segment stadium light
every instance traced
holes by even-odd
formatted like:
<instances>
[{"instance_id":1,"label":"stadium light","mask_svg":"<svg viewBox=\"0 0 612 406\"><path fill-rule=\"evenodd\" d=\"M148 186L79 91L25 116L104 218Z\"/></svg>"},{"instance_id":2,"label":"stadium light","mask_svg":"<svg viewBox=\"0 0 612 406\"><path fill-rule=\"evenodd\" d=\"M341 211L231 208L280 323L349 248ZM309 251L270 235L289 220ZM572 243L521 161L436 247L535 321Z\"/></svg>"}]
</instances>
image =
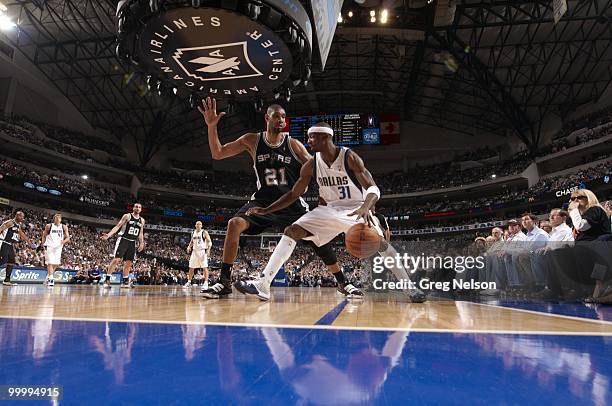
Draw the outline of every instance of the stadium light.
<instances>
[{"instance_id":1,"label":"stadium light","mask_svg":"<svg viewBox=\"0 0 612 406\"><path fill-rule=\"evenodd\" d=\"M351 11L348 12L348 16L349 18L353 17L353 12Z\"/></svg>"},{"instance_id":2,"label":"stadium light","mask_svg":"<svg viewBox=\"0 0 612 406\"><path fill-rule=\"evenodd\" d=\"M343 21L342 15L343 14L339 13L337 21L338 23L342 23Z\"/></svg>"},{"instance_id":3,"label":"stadium light","mask_svg":"<svg viewBox=\"0 0 612 406\"><path fill-rule=\"evenodd\" d=\"M88 178L88 175L84 174L80 176L82 177L81 178L85 180L89 179Z\"/></svg>"},{"instance_id":4,"label":"stadium light","mask_svg":"<svg viewBox=\"0 0 612 406\"><path fill-rule=\"evenodd\" d=\"M383 24L387 23L388 15L388 10L386 9L384 9L381 14L380 22Z\"/></svg>"},{"instance_id":5,"label":"stadium light","mask_svg":"<svg viewBox=\"0 0 612 406\"><path fill-rule=\"evenodd\" d=\"M0 13L0 30L4 31L13 29L17 25L12 21L11 21L9 17L1 12Z\"/></svg>"},{"instance_id":6,"label":"stadium light","mask_svg":"<svg viewBox=\"0 0 612 406\"><path fill-rule=\"evenodd\" d=\"M492 174L491 177L493 179L497 178L496 177L496 174Z\"/></svg>"},{"instance_id":7,"label":"stadium light","mask_svg":"<svg viewBox=\"0 0 612 406\"><path fill-rule=\"evenodd\" d=\"M376 17L374 16L372 16L370 20L373 24L374 23L376 22Z\"/></svg>"},{"instance_id":8,"label":"stadium light","mask_svg":"<svg viewBox=\"0 0 612 406\"><path fill-rule=\"evenodd\" d=\"M376 12L375 10L371 10L370 12L370 16L373 17L375 17Z\"/></svg>"}]
</instances>

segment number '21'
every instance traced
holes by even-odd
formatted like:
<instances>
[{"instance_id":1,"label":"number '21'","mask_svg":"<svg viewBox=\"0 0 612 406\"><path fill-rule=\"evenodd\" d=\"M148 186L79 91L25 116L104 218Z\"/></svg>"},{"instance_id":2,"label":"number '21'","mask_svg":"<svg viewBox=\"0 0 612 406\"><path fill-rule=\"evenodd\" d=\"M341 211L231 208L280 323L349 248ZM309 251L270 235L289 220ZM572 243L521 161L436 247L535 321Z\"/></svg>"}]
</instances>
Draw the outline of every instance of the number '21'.
<instances>
[{"instance_id":1,"label":"number '21'","mask_svg":"<svg viewBox=\"0 0 612 406\"><path fill-rule=\"evenodd\" d=\"M340 193L340 199L351 199L350 187L348 186L339 186L338 189Z\"/></svg>"}]
</instances>

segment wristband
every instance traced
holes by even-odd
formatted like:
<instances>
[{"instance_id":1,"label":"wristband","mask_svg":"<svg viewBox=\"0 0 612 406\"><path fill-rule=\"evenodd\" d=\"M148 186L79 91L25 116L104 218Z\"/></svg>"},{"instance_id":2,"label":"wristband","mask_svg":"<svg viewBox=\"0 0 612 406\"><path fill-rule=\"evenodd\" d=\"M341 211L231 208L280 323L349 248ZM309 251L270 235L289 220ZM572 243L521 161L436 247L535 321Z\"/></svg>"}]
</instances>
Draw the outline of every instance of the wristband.
<instances>
[{"instance_id":1,"label":"wristband","mask_svg":"<svg viewBox=\"0 0 612 406\"><path fill-rule=\"evenodd\" d=\"M379 188L375 185L371 186L366 190L366 196L369 194L375 194L377 197L377 199L380 199L380 192Z\"/></svg>"}]
</instances>

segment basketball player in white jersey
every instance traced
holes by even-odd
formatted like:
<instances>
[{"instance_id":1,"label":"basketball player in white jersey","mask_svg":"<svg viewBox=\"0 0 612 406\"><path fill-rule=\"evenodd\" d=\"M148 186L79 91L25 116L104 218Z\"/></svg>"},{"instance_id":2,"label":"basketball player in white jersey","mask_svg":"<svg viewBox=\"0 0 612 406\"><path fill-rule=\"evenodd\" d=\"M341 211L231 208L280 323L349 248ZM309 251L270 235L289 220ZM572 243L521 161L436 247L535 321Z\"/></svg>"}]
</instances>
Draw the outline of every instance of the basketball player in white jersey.
<instances>
[{"instance_id":1,"label":"basketball player in white jersey","mask_svg":"<svg viewBox=\"0 0 612 406\"><path fill-rule=\"evenodd\" d=\"M50 287L54 287L54 271L61 263L61 257L63 246L70 241L69 231L66 225L62 223L62 217L60 213L56 213L53 217L53 222L46 225L43 231L41 239L43 245L45 249L45 260L47 267L48 275L45 284Z\"/></svg>"},{"instance_id":2,"label":"basketball player in white jersey","mask_svg":"<svg viewBox=\"0 0 612 406\"><path fill-rule=\"evenodd\" d=\"M118 264L123 260L123 276L121 284L121 288L134 288L133 279L128 279L132 264L136 257L136 251L141 252L144 248L144 228L145 220L140 215L143 206L139 203L134 203L132 213L125 213L116 226L109 232L102 235L101 239L106 241L117 232L118 236L115 246L114 257L109 266L104 283L104 288L111 288L110 284L111 276ZM136 248L138 242L138 249Z\"/></svg>"},{"instance_id":3,"label":"basketball player in white jersey","mask_svg":"<svg viewBox=\"0 0 612 406\"><path fill-rule=\"evenodd\" d=\"M282 238L276 247L265 268L262 277L253 281L238 281L234 286L242 293L257 295L261 300L270 300L270 284L280 268L290 257L296 245L296 241L304 239L312 241L318 246L325 245L341 233L345 233L354 225L361 222L366 222L374 227L382 238L379 254L385 257L390 256L394 257L397 253L393 247L384 240L384 234L377 219L372 217L371 209L380 197L380 191L360 157L353 151L345 147L337 147L333 142L333 129L326 123L320 123L308 129L308 142L315 155L301 167L300 177L292 189L266 208L252 208L246 213L257 215L272 213L285 207L304 194L313 175L319 187L319 195L326 203L307 213L286 229ZM396 265L390 268L398 280L409 280L406 270ZM409 291L411 302L424 302L425 296L419 289L413 289Z\"/></svg>"},{"instance_id":4,"label":"basketball player in white jersey","mask_svg":"<svg viewBox=\"0 0 612 406\"><path fill-rule=\"evenodd\" d=\"M187 253L191 252L189 263L189 267L188 280L184 286L186 288L192 287L192 280L195 268L203 268L204 272L204 283L202 287L203 290L208 289L208 279L209 275L208 266L208 259L210 255L212 244L211 239L207 231L203 230L201 221L197 221L195 224L195 229L192 233L191 240L187 248Z\"/></svg>"},{"instance_id":5,"label":"basketball player in white jersey","mask_svg":"<svg viewBox=\"0 0 612 406\"><path fill-rule=\"evenodd\" d=\"M292 189L299 177L302 164L308 161L311 157L303 144L282 131L286 125L286 113L282 106L274 104L267 108L265 118L267 131L259 133L246 133L234 141L225 144L221 144L217 130L218 123L225 113L216 114L216 99L208 97L198 108L207 125L209 145L213 159L218 160L236 156L246 151L251 156L257 179L257 189L250 200L229 220L224 244L222 265L219 282L203 292L205 298L214 299L225 297L231 293L231 268L237 256L240 234L257 235L273 227L287 227L309 210L307 204L299 197L276 212L265 215L247 215L246 212L253 207L269 205L281 196ZM327 266L336 279L339 292L346 296L353 297L363 296L362 292L346 281L330 243L319 246L313 245L315 252Z\"/></svg>"}]
</instances>

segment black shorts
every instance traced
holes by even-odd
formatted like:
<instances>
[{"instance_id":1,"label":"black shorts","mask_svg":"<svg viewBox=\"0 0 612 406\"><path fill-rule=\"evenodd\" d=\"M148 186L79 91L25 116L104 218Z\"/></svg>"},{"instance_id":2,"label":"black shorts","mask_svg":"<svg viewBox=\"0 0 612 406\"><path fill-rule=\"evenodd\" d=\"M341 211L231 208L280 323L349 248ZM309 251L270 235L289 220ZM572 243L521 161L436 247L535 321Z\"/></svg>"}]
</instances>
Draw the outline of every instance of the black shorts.
<instances>
[{"instance_id":1,"label":"black shorts","mask_svg":"<svg viewBox=\"0 0 612 406\"><path fill-rule=\"evenodd\" d=\"M250 200L238 210L234 217L241 217L247 220L250 224L249 228L242 234L251 235L257 235L273 227L283 228L292 224L307 212L305 207L302 207L299 201L284 209L274 213L265 215L255 215L247 216L246 211L252 207L266 207L273 202L267 202L254 200Z\"/></svg>"},{"instance_id":2,"label":"black shorts","mask_svg":"<svg viewBox=\"0 0 612 406\"><path fill-rule=\"evenodd\" d=\"M3 242L1 243L0 254L0 264L15 264L16 260L16 257L14 247L10 244L8 244Z\"/></svg>"},{"instance_id":3,"label":"black shorts","mask_svg":"<svg viewBox=\"0 0 612 406\"><path fill-rule=\"evenodd\" d=\"M136 241L129 240L119 236L116 243L114 255L114 258L120 258L124 260L134 261L136 257Z\"/></svg>"}]
</instances>

